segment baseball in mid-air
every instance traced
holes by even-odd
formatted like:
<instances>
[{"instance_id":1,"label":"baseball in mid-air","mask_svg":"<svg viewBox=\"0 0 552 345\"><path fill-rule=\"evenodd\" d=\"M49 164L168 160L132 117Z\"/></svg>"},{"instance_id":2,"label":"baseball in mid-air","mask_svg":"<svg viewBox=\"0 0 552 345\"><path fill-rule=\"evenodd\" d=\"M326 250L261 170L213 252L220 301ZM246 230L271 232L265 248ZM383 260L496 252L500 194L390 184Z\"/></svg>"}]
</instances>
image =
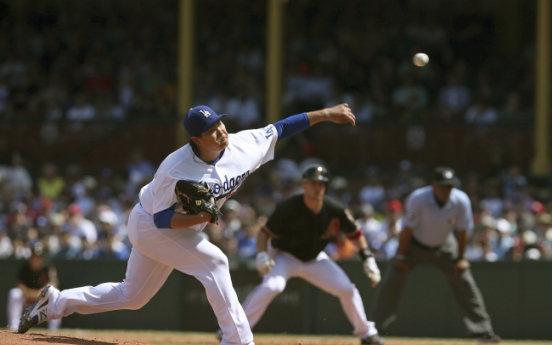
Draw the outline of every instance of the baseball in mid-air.
<instances>
[{"instance_id":1,"label":"baseball in mid-air","mask_svg":"<svg viewBox=\"0 0 552 345\"><path fill-rule=\"evenodd\" d=\"M427 54L423 53L418 53L414 55L413 60L414 65L421 67L425 66L429 61L429 58Z\"/></svg>"}]
</instances>

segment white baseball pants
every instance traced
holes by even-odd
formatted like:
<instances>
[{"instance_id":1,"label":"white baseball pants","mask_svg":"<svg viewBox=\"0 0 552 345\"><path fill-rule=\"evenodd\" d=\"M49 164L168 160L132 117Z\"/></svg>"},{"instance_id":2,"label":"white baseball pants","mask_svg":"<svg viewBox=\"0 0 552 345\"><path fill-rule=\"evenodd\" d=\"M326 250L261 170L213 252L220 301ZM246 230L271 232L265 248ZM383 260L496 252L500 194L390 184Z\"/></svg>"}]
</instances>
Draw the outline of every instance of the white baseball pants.
<instances>
[{"instance_id":1,"label":"white baseball pants","mask_svg":"<svg viewBox=\"0 0 552 345\"><path fill-rule=\"evenodd\" d=\"M353 334L361 338L367 337L378 333L374 323L367 320L363 303L358 290L345 273L325 252L321 252L315 260L305 263L288 253L271 249L271 255L276 263L270 273L264 276L262 283L251 292L243 304L246 315L252 329L256 325L273 299L284 290L288 280L293 277L298 277L307 281L338 298L348 319L354 327Z\"/></svg>"},{"instance_id":2,"label":"white baseball pants","mask_svg":"<svg viewBox=\"0 0 552 345\"><path fill-rule=\"evenodd\" d=\"M24 308L28 307L30 305L25 305L25 300L22 289L16 287L10 290L8 296L7 308L8 326L9 330L17 330L19 325L20 319L22 313ZM55 331L59 329L61 325L61 319L54 319L48 321L48 329L51 331Z\"/></svg>"},{"instance_id":3,"label":"white baseball pants","mask_svg":"<svg viewBox=\"0 0 552 345\"><path fill-rule=\"evenodd\" d=\"M290 278L299 277L338 298L348 319L354 327L353 334L361 338L365 338L378 333L374 323L366 319L366 313L358 290L345 273L326 253L321 252L316 259L305 263L297 259L292 254L272 249L270 255L276 264L270 272L264 276L262 283L251 292L243 304L251 329L255 326L272 300L284 291L287 282Z\"/></svg>"},{"instance_id":4,"label":"white baseball pants","mask_svg":"<svg viewBox=\"0 0 552 345\"><path fill-rule=\"evenodd\" d=\"M193 276L201 282L205 288L208 300L214 311L223 334L221 345L254 345L251 329L232 285L227 258L220 249L208 241L200 234L188 229L160 229L156 227L151 216L138 203L131 212L128 223L128 234L133 246L127 267L126 277L122 283L104 283L95 287L89 286L65 290L54 294L53 301L48 304L48 318L59 318L74 313L89 314L121 309L138 309L145 305L158 291L167 279L173 268Z\"/></svg>"}]
</instances>

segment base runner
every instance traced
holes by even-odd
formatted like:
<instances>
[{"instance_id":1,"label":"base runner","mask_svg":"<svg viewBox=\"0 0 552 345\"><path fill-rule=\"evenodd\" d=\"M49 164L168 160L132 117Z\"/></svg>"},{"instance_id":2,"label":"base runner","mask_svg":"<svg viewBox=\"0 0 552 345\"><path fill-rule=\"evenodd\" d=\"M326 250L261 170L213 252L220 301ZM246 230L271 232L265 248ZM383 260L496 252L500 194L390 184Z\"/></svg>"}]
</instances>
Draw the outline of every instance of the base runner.
<instances>
[{"instance_id":1,"label":"base runner","mask_svg":"<svg viewBox=\"0 0 552 345\"><path fill-rule=\"evenodd\" d=\"M340 203L324 195L329 181L327 168L317 165L306 167L303 173L302 185L304 193L293 197L277 205L276 209L257 236L257 269L264 277L262 282L247 298L243 305L248 320L252 328L256 325L270 303L277 295L284 291L287 281L293 277L299 277L340 299L344 312L354 328L353 333L361 339L361 344L383 344L384 340L379 335L374 323L367 320L362 299L357 289L345 273L323 250L330 241L334 240L339 231L345 232L359 250L359 256L373 288L380 282L380 272L359 227L350 214ZM267 251L269 238L271 241L270 255Z\"/></svg>"}]
</instances>

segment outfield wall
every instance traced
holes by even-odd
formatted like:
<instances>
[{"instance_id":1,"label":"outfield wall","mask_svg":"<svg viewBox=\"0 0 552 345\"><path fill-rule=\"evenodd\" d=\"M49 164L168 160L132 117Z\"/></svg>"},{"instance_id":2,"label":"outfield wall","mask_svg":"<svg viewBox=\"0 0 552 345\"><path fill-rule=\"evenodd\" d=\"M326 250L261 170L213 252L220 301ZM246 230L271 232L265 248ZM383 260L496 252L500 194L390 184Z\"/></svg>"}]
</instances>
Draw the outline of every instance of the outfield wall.
<instances>
[{"instance_id":1,"label":"outfield wall","mask_svg":"<svg viewBox=\"0 0 552 345\"><path fill-rule=\"evenodd\" d=\"M482 292L496 332L506 339L552 339L552 328L549 323L552 318L552 262L508 262L486 263L472 263L473 274ZM63 320L63 327L93 329L147 329L215 332L218 327L214 315L209 306L202 286L196 279L174 271L163 287L145 307L137 311L116 311L92 315L71 315ZM433 337L466 337L459 309L444 279L435 268L421 266L412 272L402 297L397 321L389 333L394 336ZM269 307L254 331L271 333L350 334L352 330L336 298L299 279L291 279L284 291ZM113 261L73 261L55 261L62 289L88 285L121 281L124 277L127 262ZM240 300L244 300L247 295L260 281L259 275L251 268L242 266L232 269L232 279ZM366 309L369 310L375 291L370 287L359 262L339 262L360 290ZM17 270L21 262L13 260L0 260L1 281L0 286L0 308L5 311L8 291L13 285ZM1 312L0 325L7 325L6 312ZM385 270L387 262L381 262L380 269Z\"/></svg>"}]
</instances>

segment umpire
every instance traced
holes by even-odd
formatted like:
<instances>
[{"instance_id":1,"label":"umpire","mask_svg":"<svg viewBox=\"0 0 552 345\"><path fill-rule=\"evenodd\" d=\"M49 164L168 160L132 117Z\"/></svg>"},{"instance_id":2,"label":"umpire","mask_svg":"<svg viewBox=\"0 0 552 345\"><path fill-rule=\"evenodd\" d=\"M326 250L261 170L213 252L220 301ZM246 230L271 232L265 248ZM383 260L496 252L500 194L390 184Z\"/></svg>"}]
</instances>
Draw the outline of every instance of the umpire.
<instances>
[{"instance_id":1,"label":"umpire","mask_svg":"<svg viewBox=\"0 0 552 345\"><path fill-rule=\"evenodd\" d=\"M494 332L480 292L472 276L469 263L464 256L469 231L474 227L470 200L464 192L458 189L459 182L453 169L445 167L435 168L432 184L413 191L406 201L406 211L402 230L396 255L388 269L375 295L375 302L371 311L371 317L380 331L384 331L396 318L399 298L410 270L420 263L434 264L445 276L465 316L463 319L470 334L482 343L497 343L501 340Z\"/></svg>"}]
</instances>

